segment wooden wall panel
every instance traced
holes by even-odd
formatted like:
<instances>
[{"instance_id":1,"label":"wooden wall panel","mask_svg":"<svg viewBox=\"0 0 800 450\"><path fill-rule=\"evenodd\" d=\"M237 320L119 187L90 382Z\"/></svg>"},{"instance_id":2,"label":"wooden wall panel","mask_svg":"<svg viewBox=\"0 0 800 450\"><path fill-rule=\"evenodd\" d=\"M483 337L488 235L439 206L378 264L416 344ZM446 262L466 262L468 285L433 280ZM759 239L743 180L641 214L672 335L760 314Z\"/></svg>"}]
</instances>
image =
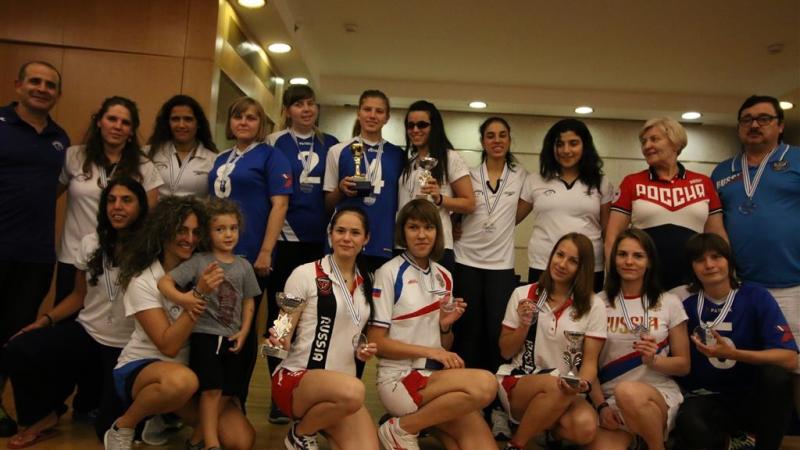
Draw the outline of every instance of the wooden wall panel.
<instances>
[{"instance_id":1,"label":"wooden wall panel","mask_svg":"<svg viewBox=\"0 0 800 450\"><path fill-rule=\"evenodd\" d=\"M1 0L0 5L0 18L4 18L0 27L0 39L43 43L59 45L63 42L63 18L66 7L65 0Z\"/></svg>"},{"instance_id":2,"label":"wooden wall panel","mask_svg":"<svg viewBox=\"0 0 800 450\"><path fill-rule=\"evenodd\" d=\"M215 45L217 33L217 29L219 5L219 0L189 0L189 11L187 28L186 57L213 60L215 56Z\"/></svg>"},{"instance_id":3,"label":"wooden wall panel","mask_svg":"<svg viewBox=\"0 0 800 450\"><path fill-rule=\"evenodd\" d=\"M66 50L64 57L64 92L61 99L62 107L69 106L69 113L60 122L76 143L82 139L92 113L97 110L104 98L114 95L125 96L137 102L141 117L140 138L145 139L149 136L157 110L166 99L180 91L183 68L181 59L177 58L82 50Z\"/></svg>"},{"instance_id":4,"label":"wooden wall panel","mask_svg":"<svg viewBox=\"0 0 800 450\"><path fill-rule=\"evenodd\" d=\"M65 0L71 7L65 9L63 45L70 46L182 57L185 51L188 10L188 0L146 0L109 2L101 0Z\"/></svg>"},{"instance_id":5,"label":"wooden wall panel","mask_svg":"<svg viewBox=\"0 0 800 450\"><path fill-rule=\"evenodd\" d=\"M5 105L16 99L16 94L14 88L14 81L17 79L19 67L27 61L38 60L49 62L63 73L62 66L64 49L53 47L0 42L0 76L0 105ZM63 109L58 103L52 114L56 121L59 121L59 111Z\"/></svg>"},{"instance_id":6,"label":"wooden wall panel","mask_svg":"<svg viewBox=\"0 0 800 450\"><path fill-rule=\"evenodd\" d=\"M201 105L208 115L211 107L212 84L215 66L212 60L184 58L182 93L194 97Z\"/></svg>"}]
</instances>

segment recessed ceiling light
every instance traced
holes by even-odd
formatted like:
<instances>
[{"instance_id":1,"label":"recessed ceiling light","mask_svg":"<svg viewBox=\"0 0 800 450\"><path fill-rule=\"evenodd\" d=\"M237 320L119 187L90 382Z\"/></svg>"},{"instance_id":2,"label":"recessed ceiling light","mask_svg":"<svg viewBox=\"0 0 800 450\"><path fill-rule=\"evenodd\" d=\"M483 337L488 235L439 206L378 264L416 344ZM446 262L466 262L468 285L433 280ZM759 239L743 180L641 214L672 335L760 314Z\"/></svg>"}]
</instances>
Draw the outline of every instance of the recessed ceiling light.
<instances>
[{"instance_id":1,"label":"recessed ceiling light","mask_svg":"<svg viewBox=\"0 0 800 450\"><path fill-rule=\"evenodd\" d=\"M279 84L284 84L285 80L281 77L273 77L273 79L274 83Z\"/></svg>"},{"instance_id":2,"label":"recessed ceiling light","mask_svg":"<svg viewBox=\"0 0 800 450\"><path fill-rule=\"evenodd\" d=\"M682 119L687 120L694 120L698 119L703 116L700 112L691 111L687 112L686 112L681 115Z\"/></svg>"},{"instance_id":3,"label":"recessed ceiling light","mask_svg":"<svg viewBox=\"0 0 800 450\"><path fill-rule=\"evenodd\" d=\"M475 109L484 109L488 106L485 102L481 101L473 101L469 103L469 107Z\"/></svg>"},{"instance_id":4,"label":"recessed ceiling light","mask_svg":"<svg viewBox=\"0 0 800 450\"><path fill-rule=\"evenodd\" d=\"M290 78L289 83L292 85L307 85L309 82L308 78L300 77Z\"/></svg>"},{"instance_id":5,"label":"recessed ceiling light","mask_svg":"<svg viewBox=\"0 0 800 450\"><path fill-rule=\"evenodd\" d=\"M259 8L264 6L266 2L264 1L266 0L238 0L238 4L243 7L248 8Z\"/></svg>"},{"instance_id":6,"label":"recessed ceiling light","mask_svg":"<svg viewBox=\"0 0 800 450\"><path fill-rule=\"evenodd\" d=\"M291 51L292 47L288 44L281 42L277 42L269 45L267 48L271 53L287 53Z\"/></svg>"},{"instance_id":7,"label":"recessed ceiling light","mask_svg":"<svg viewBox=\"0 0 800 450\"><path fill-rule=\"evenodd\" d=\"M781 109L786 110L792 109L794 106L794 104L788 101L781 101L779 102Z\"/></svg>"},{"instance_id":8,"label":"recessed ceiling light","mask_svg":"<svg viewBox=\"0 0 800 450\"><path fill-rule=\"evenodd\" d=\"M590 114L594 111L592 107L588 106L580 106L576 108L575 107L575 112L579 114Z\"/></svg>"}]
</instances>

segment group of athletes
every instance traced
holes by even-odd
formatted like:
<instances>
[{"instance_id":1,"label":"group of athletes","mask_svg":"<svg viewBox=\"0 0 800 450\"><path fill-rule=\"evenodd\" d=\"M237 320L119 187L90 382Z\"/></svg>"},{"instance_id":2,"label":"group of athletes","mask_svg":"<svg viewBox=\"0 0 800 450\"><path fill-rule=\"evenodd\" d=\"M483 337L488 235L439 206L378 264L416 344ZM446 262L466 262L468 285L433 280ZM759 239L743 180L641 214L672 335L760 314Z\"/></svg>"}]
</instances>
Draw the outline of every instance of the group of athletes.
<instances>
[{"instance_id":1,"label":"group of athletes","mask_svg":"<svg viewBox=\"0 0 800 450\"><path fill-rule=\"evenodd\" d=\"M33 131L46 142L39 155L7 153L0 162L24 161L40 192L0 193L4 202L24 218L36 217L45 224L23 223L37 231L53 221L55 197L68 191L65 223L56 269L56 304L37 318L36 308L16 306L15 326L4 324L2 371L12 381L19 429L13 428L8 448L23 448L57 436L65 399L77 388L72 409L92 415L106 449L130 449L138 427L146 443L160 446L176 415L194 427L186 449L252 448L256 431L243 412L258 351L256 310L266 293L269 333L262 348L272 377L270 423L291 423L284 440L287 449L317 449L319 433L337 449L418 449L420 435L432 435L448 449L489 449L502 439L506 449L523 449L534 440L551 449L572 445L595 449L662 448L779 448L790 417L798 349L792 330L798 320L795 295L772 295L767 288L791 288L793 273L775 286L750 265L742 282L735 269L742 267L740 250L765 237L743 237L756 228L746 220L763 219L772 195L786 196L784 184L799 184L800 149L782 143L783 116L775 98L755 96L744 102L737 118L744 152L719 166L711 177L688 170L676 160L688 141L684 128L670 117L648 120L638 134L648 169L627 176L617 189L602 172L603 165L587 125L576 119L560 119L544 135L538 172L528 173L511 154L511 125L502 117L488 117L480 126L481 164L470 169L447 138L441 113L430 101L414 101L405 113L405 149L381 137L391 111L388 97L379 90L366 90L359 99L353 136L341 142L318 129L319 107L310 86L291 86L284 92L281 131L267 135L268 119L261 104L244 96L228 108L226 135L233 148L218 152L202 107L188 95L174 95L158 112L152 136L140 147L137 103L121 96L108 97L90 120L84 144L74 146L47 114L60 95L60 74L44 61L23 65L16 83L18 101L0 110L1 151ZM521 286L514 272L514 227L532 213L528 283ZM364 363L377 356L377 393L387 413L377 425L365 407ZM46 263L52 236L39 243L38 283L50 283ZM31 229L17 229L9 255L20 260ZM20 276L3 257L3 283ZM791 243L781 273L797 269ZM14 286L36 296L47 286ZM9 183L32 183L0 172ZM51 201L29 204L38 195Z\"/></svg>"}]
</instances>

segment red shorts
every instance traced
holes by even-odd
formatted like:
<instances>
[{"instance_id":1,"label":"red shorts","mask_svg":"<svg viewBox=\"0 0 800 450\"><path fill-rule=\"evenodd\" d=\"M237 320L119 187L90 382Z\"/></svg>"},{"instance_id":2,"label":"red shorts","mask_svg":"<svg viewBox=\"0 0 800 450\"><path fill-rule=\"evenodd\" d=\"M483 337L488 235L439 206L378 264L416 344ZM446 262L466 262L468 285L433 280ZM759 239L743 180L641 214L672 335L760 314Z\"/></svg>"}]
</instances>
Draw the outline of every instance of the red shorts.
<instances>
[{"instance_id":1,"label":"red shorts","mask_svg":"<svg viewBox=\"0 0 800 450\"><path fill-rule=\"evenodd\" d=\"M286 369L281 368L273 374L271 388L272 398L278 408L287 416L293 419L296 419L292 413L293 393L298 386L304 376L308 372L305 369L293 372Z\"/></svg>"}]
</instances>

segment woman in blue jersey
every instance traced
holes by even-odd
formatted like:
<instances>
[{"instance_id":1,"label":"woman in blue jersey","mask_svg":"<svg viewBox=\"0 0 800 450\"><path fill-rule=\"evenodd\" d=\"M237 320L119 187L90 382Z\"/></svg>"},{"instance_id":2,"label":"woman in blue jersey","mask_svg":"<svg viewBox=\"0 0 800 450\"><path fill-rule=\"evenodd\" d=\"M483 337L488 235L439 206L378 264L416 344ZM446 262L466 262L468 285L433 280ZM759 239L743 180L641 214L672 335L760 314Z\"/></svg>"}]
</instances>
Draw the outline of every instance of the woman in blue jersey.
<instances>
[{"instance_id":1,"label":"woman in blue jersey","mask_svg":"<svg viewBox=\"0 0 800 450\"><path fill-rule=\"evenodd\" d=\"M243 97L234 101L228 109L226 136L236 141L234 147L218 156L209 175L209 193L215 197L232 199L239 205L244 217L244 225L235 251L252 263L261 288L265 291L267 278L273 270L273 254L278 237L285 220L292 187L292 172L289 164L282 152L263 142L266 136L267 117L262 106L252 98ZM246 371L246 378L243 382L242 403L246 400L250 378L255 364L257 339L256 326L251 324L249 337L242 350L243 358L250 366ZM261 297L256 296L255 311L260 307Z\"/></svg>"},{"instance_id":2,"label":"woman in blue jersey","mask_svg":"<svg viewBox=\"0 0 800 450\"><path fill-rule=\"evenodd\" d=\"M292 85L283 93L283 104L284 130L268 135L267 142L284 154L292 170L292 190L285 221L276 244L273 271L268 279L267 292L268 298L267 323L271 324L278 314L278 308L275 302L275 293L283 291L285 282L294 269L302 264L320 259L323 255L326 232L325 228L329 216L325 210L322 186L328 149L339 141L335 137L321 132L316 126L319 110L314 91L306 85ZM270 423L284 423L289 422L273 404L269 417ZM280 361L270 356L267 360L270 372L274 371Z\"/></svg>"},{"instance_id":3,"label":"woman in blue jersey","mask_svg":"<svg viewBox=\"0 0 800 450\"><path fill-rule=\"evenodd\" d=\"M445 242L445 251L439 263L452 272L455 264L453 246L451 213L468 214L475 210L475 197L473 193L469 175L469 169L448 139L445 131L442 115L433 103L424 100L420 100L411 104L405 117L407 161L401 176L399 190L399 204L400 208L416 197L425 196L439 208ZM430 176L424 186L420 181L423 169L419 164L427 157L435 158L436 166L430 170Z\"/></svg>"},{"instance_id":4,"label":"woman in blue jersey","mask_svg":"<svg viewBox=\"0 0 800 450\"><path fill-rule=\"evenodd\" d=\"M734 264L729 244L717 234L703 233L688 239L686 253L691 262L692 278L690 290L697 293L684 301L690 331L704 324L711 338L702 339L699 333L692 333L691 372L679 381L685 392L685 400L678 412L676 428L677 449L702 449L731 448L731 436L740 430L755 434L756 449L779 449L792 411L791 372L796 367L798 349L788 325L776 301L766 289L749 283L739 283L734 274Z\"/></svg>"},{"instance_id":5,"label":"woman in blue jersey","mask_svg":"<svg viewBox=\"0 0 800 450\"><path fill-rule=\"evenodd\" d=\"M359 100L356 124L354 130L355 137L334 146L329 150L325 170L324 188L325 194L325 204L328 211L347 205L363 207L366 211L372 226L371 238L364 250L364 260L369 272L373 272L392 257L393 244L394 220L398 207L398 181L406 159L404 150L382 138L382 130L390 115L390 106L388 97L380 90L367 90L362 93ZM360 153L359 170L362 176L363 190L358 190L357 181L354 177L355 173L354 145L364 150Z\"/></svg>"},{"instance_id":6,"label":"woman in blue jersey","mask_svg":"<svg viewBox=\"0 0 800 450\"><path fill-rule=\"evenodd\" d=\"M297 267L286 282L284 293L306 300L291 317L292 335L278 339L273 328L269 340L271 345L288 348L288 354L272 375L272 398L284 413L295 420L285 439L286 449L307 450L317 449L316 433L323 430L337 449L378 450L378 443L373 422L364 405L365 387L356 376L357 363L365 361L375 354L377 347L361 339L364 328L372 313L372 281L363 270L361 251L370 239L368 218L361 207L346 206L339 209L332 219L329 231L332 253L315 261Z\"/></svg>"}]
</instances>

